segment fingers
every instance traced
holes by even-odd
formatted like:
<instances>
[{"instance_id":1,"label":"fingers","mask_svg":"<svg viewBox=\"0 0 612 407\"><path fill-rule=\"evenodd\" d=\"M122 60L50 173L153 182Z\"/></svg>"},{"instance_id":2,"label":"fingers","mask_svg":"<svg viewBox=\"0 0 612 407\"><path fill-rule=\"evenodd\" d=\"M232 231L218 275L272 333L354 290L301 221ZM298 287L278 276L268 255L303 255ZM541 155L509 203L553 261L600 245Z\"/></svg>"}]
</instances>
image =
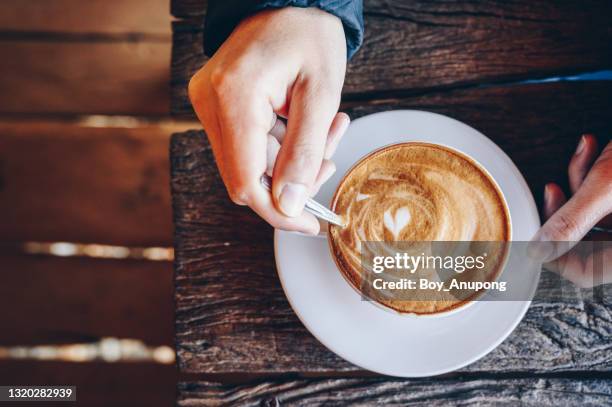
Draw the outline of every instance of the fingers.
<instances>
[{"instance_id":1,"label":"fingers","mask_svg":"<svg viewBox=\"0 0 612 407\"><path fill-rule=\"evenodd\" d=\"M232 200L239 204L249 206L274 227L316 233L320 226L314 217L297 210L306 198L299 187L311 188L317 180L327 177L334 164L322 165L327 135L338 107L346 66L346 44L340 20L320 10L293 8L259 13L242 22L209 61L194 75L187 89L194 108L209 138L224 183ZM280 193L289 184L296 186L287 196L294 209L284 212L278 211ZM276 196L271 195L259 182L265 172L279 173L282 177L272 176L276 186ZM281 120L272 120L274 112L291 117L288 131Z\"/></svg>"},{"instance_id":2,"label":"fingers","mask_svg":"<svg viewBox=\"0 0 612 407\"><path fill-rule=\"evenodd\" d=\"M274 164L269 162L268 157L274 155L280 147L276 139L268 134L273 126L271 119L273 115L272 108L264 98L251 96L245 90L239 98L233 98L225 104L223 99L219 94L220 107L217 117L222 143L223 167L221 171L224 176L224 182L231 199L237 204L250 206L254 211L271 225L276 228L312 234L317 234L319 230L319 224L315 217L310 214L305 213L293 218L286 217L276 209L270 194L260 183L261 175L265 172L272 169ZM223 95L230 95L229 90Z\"/></svg>"},{"instance_id":3,"label":"fingers","mask_svg":"<svg viewBox=\"0 0 612 407\"><path fill-rule=\"evenodd\" d=\"M601 194L609 196L608 200L611 206L608 210L608 215L604 217L598 225L604 228L612 229L612 153L612 140L605 147L593 165L592 170L598 179L601 186Z\"/></svg>"},{"instance_id":4,"label":"fingers","mask_svg":"<svg viewBox=\"0 0 612 407\"><path fill-rule=\"evenodd\" d=\"M250 181L251 179L250 174L246 174L246 178L241 178L247 181L239 181L236 177L230 178L226 181L226 186L232 200L238 204L247 204L261 217L273 227L285 230L294 231L315 235L318 234L320 225L314 216L305 212L298 216L293 218L286 217L277 210L274 204L269 191L265 190L260 184L260 178L263 173L259 167L252 166L252 170L254 175L254 181ZM266 142L266 155L261 157L275 157L280 146L274 137L267 135L264 139ZM268 162L265 164L266 168L266 173L271 174L275 162ZM238 154L242 153L234 143L234 151ZM256 157L251 157L251 163L257 162ZM225 154L231 155L230 151ZM223 147L227 147L226 142Z\"/></svg>"},{"instance_id":5,"label":"fingers","mask_svg":"<svg viewBox=\"0 0 612 407\"><path fill-rule=\"evenodd\" d=\"M196 114L202 125L210 144L222 179L225 180L225 176L223 173L224 164L223 155L222 140L220 136L220 131L216 115L212 112L216 111L216 106L215 99L210 96L210 88L206 85L207 81L203 77L207 76L200 71L190 79L188 87L188 95Z\"/></svg>"},{"instance_id":6,"label":"fingers","mask_svg":"<svg viewBox=\"0 0 612 407\"><path fill-rule=\"evenodd\" d=\"M309 195L314 197L320 188L336 171L336 166L331 160L325 159L322 162L321 167ZM267 150L267 161L266 174L272 178L274 165L281 146L275 137L268 135Z\"/></svg>"},{"instance_id":7,"label":"fingers","mask_svg":"<svg viewBox=\"0 0 612 407\"><path fill-rule=\"evenodd\" d=\"M272 177L274 166L278 153L280 149L280 144L277 137L274 137L271 132L267 137L267 144L266 167L266 174L271 177Z\"/></svg>"},{"instance_id":8,"label":"fingers","mask_svg":"<svg viewBox=\"0 0 612 407\"><path fill-rule=\"evenodd\" d=\"M267 164L266 160L268 145L267 134L270 128L271 107L259 98L249 98L245 97L242 103L235 101L220 108L218 114L218 120L223 146L223 168L224 180L231 200L240 205L251 205L251 198L256 195L261 188L260 181L261 176L266 170Z\"/></svg>"},{"instance_id":9,"label":"fingers","mask_svg":"<svg viewBox=\"0 0 612 407\"><path fill-rule=\"evenodd\" d=\"M336 150L340 140L347 130L350 123L350 118L346 113L340 112L337 113L332 122L328 135L325 148L324 158L328 160L331 159Z\"/></svg>"},{"instance_id":10,"label":"fingers","mask_svg":"<svg viewBox=\"0 0 612 407\"><path fill-rule=\"evenodd\" d=\"M334 163L330 160L323 160L321 167L314 184L311 190L311 196L316 195L323 184L331 178L336 171L336 167Z\"/></svg>"},{"instance_id":11,"label":"fingers","mask_svg":"<svg viewBox=\"0 0 612 407\"><path fill-rule=\"evenodd\" d=\"M568 202L552 215L532 240L539 244L530 245L530 252L534 257L538 258L542 261L550 261L562 255L576 243L582 239L599 220L603 215L603 208L607 203L596 195L589 195L581 190L568 201ZM569 246L558 244L556 242L569 242ZM539 249L534 250L532 249L539 246Z\"/></svg>"},{"instance_id":12,"label":"fingers","mask_svg":"<svg viewBox=\"0 0 612 407\"><path fill-rule=\"evenodd\" d=\"M269 133L272 136L278 141L279 145L283 142L284 137L286 133L286 127L285 122L281 119L275 114L273 114L273 121L274 123Z\"/></svg>"},{"instance_id":13,"label":"fingers","mask_svg":"<svg viewBox=\"0 0 612 407\"><path fill-rule=\"evenodd\" d=\"M609 143L586 176L574 196L551 216L533 239L534 244L529 245L530 254L543 261L550 261L562 255L584 236L606 215L612 210L612 166L612 143ZM588 146L585 146L579 154L586 154ZM559 244L555 242L569 242L569 246ZM573 167L578 170L579 165ZM575 178L578 179L577 170Z\"/></svg>"},{"instance_id":14,"label":"fingers","mask_svg":"<svg viewBox=\"0 0 612 407\"><path fill-rule=\"evenodd\" d=\"M545 184L544 193L544 201L543 206L544 218L548 219L568 201L565 194L557 184L553 183ZM529 244L527 248L528 254L533 258L542 261L549 258L554 253L555 248L552 242L537 240L538 234L536 235Z\"/></svg>"},{"instance_id":15,"label":"fingers","mask_svg":"<svg viewBox=\"0 0 612 407\"><path fill-rule=\"evenodd\" d=\"M345 112L338 112L334 118L328 132L325 148L324 159L330 160L335 152L341 139L346 132L350 123L350 118ZM282 119L278 119L276 115L274 115L274 124L269 133L271 135L278 141L279 145L283 142L286 132L286 126Z\"/></svg>"},{"instance_id":16,"label":"fingers","mask_svg":"<svg viewBox=\"0 0 612 407\"><path fill-rule=\"evenodd\" d=\"M574 249L552 261L545 264L544 268L557 273L577 286L583 288L588 288L598 285L612 282L612 248L610 247L583 255L575 246ZM582 138L569 166L569 177L571 190L575 193L579 190L596 157L597 143L593 136L586 135ZM545 185L544 212L547 219L553 216L555 212L566 203L566 196L558 185L553 183ZM556 250L562 252L558 244L548 246L544 243L535 247L551 254ZM591 245L580 248L591 250ZM572 243L567 242L566 248ZM534 249L530 244L530 249Z\"/></svg>"},{"instance_id":17,"label":"fingers","mask_svg":"<svg viewBox=\"0 0 612 407\"><path fill-rule=\"evenodd\" d=\"M569 165L568 171L570 188L572 193L576 193L590 169L597 156L598 147L596 138L592 135L583 135L580 140L575 153L572 158Z\"/></svg>"},{"instance_id":18,"label":"fingers","mask_svg":"<svg viewBox=\"0 0 612 407\"><path fill-rule=\"evenodd\" d=\"M273 182L273 195L277 206L281 212L290 217L298 216L303 210L305 202L309 196L321 167L328 133L339 104L339 96L325 90L322 86L307 80L303 80L295 84L291 98L287 131L279 152L274 169Z\"/></svg>"},{"instance_id":19,"label":"fingers","mask_svg":"<svg viewBox=\"0 0 612 407\"><path fill-rule=\"evenodd\" d=\"M346 113L340 112L335 117L328 133L324 156L319 172L316 178L310 194L312 196L316 195L321 187L336 172L336 166L331 160L340 140L345 133L350 123L350 119ZM268 135L267 150L267 164L266 175L272 176L273 170L281 144L285 136L286 127L283 121L279 119L274 115L274 123Z\"/></svg>"},{"instance_id":20,"label":"fingers","mask_svg":"<svg viewBox=\"0 0 612 407\"><path fill-rule=\"evenodd\" d=\"M319 233L320 225L317 219L311 213L303 212L295 217L288 217L279 212L274 205L270 192L261 187L257 193L251 196L251 200L249 206L262 218L275 228L291 231L295 231L315 235Z\"/></svg>"}]
</instances>

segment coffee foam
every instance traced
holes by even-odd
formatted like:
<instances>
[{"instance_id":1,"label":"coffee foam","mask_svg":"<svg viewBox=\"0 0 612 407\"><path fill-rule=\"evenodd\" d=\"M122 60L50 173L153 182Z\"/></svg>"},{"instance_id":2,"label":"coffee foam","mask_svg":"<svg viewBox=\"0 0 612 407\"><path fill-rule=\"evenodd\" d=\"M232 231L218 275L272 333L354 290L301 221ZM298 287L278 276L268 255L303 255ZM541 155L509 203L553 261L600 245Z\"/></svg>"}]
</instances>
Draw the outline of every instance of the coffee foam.
<instances>
[{"instance_id":1,"label":"coffee foam","mask_svg":"<svg viewBox=\"0 0 612 407\"><path fill-rule=\"evenodd\" d=\"M332 201L331 208L347 222L346 228L330 227L330 244L336 261L344 276L358 289L361 279L361 250L363 241L387 242L400 241L510 241L510 226L509 217L503 196L491 178L473 161L462 154L442 146L423 143L404 143L379 150L364 158L353 167L342 181ZM435 313L458 306L457 300L440 298L436 301L380 301L399 312ZM492 256L489 261L502 261L501 255Z\"/></svg>"}]
</instances>

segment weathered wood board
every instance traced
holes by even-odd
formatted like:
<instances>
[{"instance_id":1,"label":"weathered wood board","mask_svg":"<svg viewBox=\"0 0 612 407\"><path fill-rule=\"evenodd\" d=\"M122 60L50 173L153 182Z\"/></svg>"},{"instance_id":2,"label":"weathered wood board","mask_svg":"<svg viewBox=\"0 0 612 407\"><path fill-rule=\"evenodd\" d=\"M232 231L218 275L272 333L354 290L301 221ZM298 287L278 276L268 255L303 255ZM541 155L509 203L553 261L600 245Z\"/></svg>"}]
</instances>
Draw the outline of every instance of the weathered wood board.
<instances>
[{"instance_id":1,"label":"weathered wood board","mask_svg":"<svg viewBox=\"0 0 612 407\"><path fill-rule=\"evenodd\" d=\"M218 177L210 149L202 131L173 136L171 156L176 255L175 290L178 363L182 372L201 374L200 382L190 379L179 384L178 406L236 405L460 405L595 406L612 404L611 310L612 286L599 288L595 297L564 282L566 290L575 294L562 300L554 296L559 277L544 272L539 295L514 333L487 357L452 374L429 379L405 380L378 377L363 371L329 352L305 330L287 303L274 269L272 229L246 208L232 206ZM366 43L349 64L341 107L354 118L389 109L420 109L449 115L477 128L495 142L516 162L540 205L544 183L555 181L566 186L567 165L581 133L595 133L603 144L612 138L611 82L519 84L522 80L569 75L612 68L611 2L594 0L584 2L516 1L409 2L397 0L364 0ZM171 93L172 113L192 117L193 113L185 90L189 79L206 61L202 48L206 0L172 0L172 15L183 20L174 23Z\"/></svg>"},{"instance_id":2,"label":"weathered wood board","mask_svg":"<svg viewBox=\"0 0 612 407\"><path fill-rule=\"evenodd\" d=\"M168 185L168 135L181 127L141 126L136 129L117 128L97 118L88 118L93 125L109 127L96 129L70 122L70 118L86 114L167 115L169 111L168 91L171 31L167 0L10 0L0 1L0 116L0 276L0 347L96 341L102 337L139 338L149 345L173 345L172 263L154 262L28 256L5 251L6 247L33 240L92 242L123 245L172 245L172 231ZM0 356L0 383L7 385L77 385L78 405L97 406L169 406L175 401L176 366L147 363L77 363L3 359L7 356L3 349Z\"/></svg>"},{"instance_id":3,"label":"weathered wood board","mask_svg":"<svg viewBox=\"0 0 612 407\"><path fill-rule=\"evenodd\" d=\"M170 39L171 32L170 27L171 18L168 12L169 5L167 0L125 0L108 2L108 0L21 0L17 1L0 1L0 36L4 34L19 34L43 36L50 33L73 34L85 35L92 34L119 35L123 34L144 35L156 38Z\"/></svg>"},{"instance_id":4,"label":"weathered wood board","mask_svg":"<svg viewBox=\"0 0 612 407\"><path fill-rule=\"evenodd\" d=\"M0 41L0 54L7 56L0 65L0 114L62 114L67 115L86 114L162 115L169 112L168 84L170 57L170 46L168 42L123 40L93 41L86 37L69 41L25 39Z\"/></svg>"},{"instance_id":5,"label":"weathered wood board","mask_svg":"<svg viewBox=\"0 0 612 407\"><path fill-rule=\"evenodd\" d=\"M232 385L204 381L179 383L179 391L178 406L191 407L224 405L241 406L279 406L283 405L300 406L339 405L399 405L422 406L474 405L483 406L516 405L540 407L580 406L597 406L610 405L612 401L612 383L609 379L569 378L510 378L488 379L464 377L458 377L411 380L368 378L302 379L289 379L273 381L265 380L250 384Z\"/></svg>"},{"instance_id":6,"label":"weathered wood board","mask_svg":"<svg viewBox=\"0 0 612 407\"><path fill-rule=\"evenodd\" d=\"M598 0L582 2L520 1L510 3L503 1L416 2L371 0L364 3L366 30L366 38L363 46L350 63L345 82L344 99L363 99L376 98L385 93L393 95L442 87L462 87L477 84L550 76L611 68L612 64L612 30L609 21L612 11L612 3ZM174 16L189 18L174 23L172 70L172 113L179 115L193 115L185 89L189 79L206 61L202 48L205 1L173 1Z\"/></svg>"},{"instance_id":7,"label":"weathered wood board","mask_svg":"<svg viewBox=\"0 0 612 407\"><path fill-rule=\"evenodd\" d=\"M186 127L178 125L163 126L143 125L131 128L123 127L98 128L71 122L51 121L0 121L0 226L0 242L25 241L65 241L139 246L172 246L172 226L169 181L168 149L170 133Z\"/></svg>"},{"instance_id":8,"label":"weathered wood board","mask_svg":"<svg viewBox=\"0 0 612 407\"><path fill-rule=\"evenodd\" d=\"M92 407L132 407L136 406L163 407L173 405L176 399L176 386L177 374L175 366L149 363L110 363L102 362L82 363L0 360L0 382L6 384L25 385L77 385L77 405ZM46 402L41 405L52 406L71 405L67 403ZM15 405L40 405L40 403L15 403Z\"/></svg>"},{"instance_id":9,"label":"weathered wood board","mask_svg":"<svg viewBox=\"0 0 612 407\"><path fill-rule=\"evenodd\" d=\"M171 262L80 258L63 258L51 256L34 256L0 253L0 266L2 277L0 288L0 320L2 324L0 331L0 345L7 346L86 342L97 340L102 337L112 337L140 339L151 345L172 345L174 333L173 325L172 266Z\"/></svg>"},{"instance_id":10,"label":"weathered wood board","mask_svg":"<svg viewBox=\"0 0 612 407\"><path fill-rule=\"evenodd\" d=\"M272 230L247 209L235 206L230 202L219 178L209 146L202 132L174 135L172 143L172 185L177 255L175 284L177 348L179 365L183 372L232 372L236 371L277 372L321 371L334 372L356 369L322 347L301 325L286 301L274 270ZM434 92L411 98L393 98L345 105L353 117L388 109L415 108L443 113L459 119L482 131L497 143L512 157L538 197L544 182L565 178L567 164L581 132L590 131L602 134L602 141L610 139L612 110L608 100L612 84L591 82L481 88ZM532 306L524 321L510 338L486 358L465 369L480 372L530 371L608 371L612 369L610 303L577 299L573 302L538 302ZM607 299L612 292L607 286Z\"/></svg>"}]
</instances>

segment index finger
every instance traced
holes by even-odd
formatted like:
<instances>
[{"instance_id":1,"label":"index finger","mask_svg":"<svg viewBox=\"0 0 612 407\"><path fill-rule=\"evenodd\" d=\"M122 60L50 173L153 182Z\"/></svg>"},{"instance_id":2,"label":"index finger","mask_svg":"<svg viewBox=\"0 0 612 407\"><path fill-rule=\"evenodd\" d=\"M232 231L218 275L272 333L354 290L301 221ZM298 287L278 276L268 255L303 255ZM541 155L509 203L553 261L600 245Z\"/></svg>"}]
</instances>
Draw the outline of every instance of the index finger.
<instances>
[{"instance_id":1,"label":"index finger","mask_svg":"<svg viewBox=\"0 0 612 407\"><path fill-rule=\"evenodd\" d=\"M267 134L272 124L273 113L270 105L262 98L258 98L255 93L246 94L242 92L240 97L229 100L222 100L228 97L229 92L222 96L217 113L217 120L221 134L223 155L222 171L227 190L232 200L237 204L248 205L252 196L260 189L259 179L266 170L267 140Z\"/></svg>"},{"instance_id":2,"label":"index finger","mask_svg":"<svg viewBox=\"0 0 612 407\"><path fill-rule=\"evenodd\" d=\"M232 200L239 204L247 205L271 225L276 228L303 232L313 234L317 234L319 230L319 223L312 215L305 213L293 219L284 215L277 210L268 191L263 188L260 181L267 168L268 133L273 125L274 114L270 105L263 98L259 99L247 97L243 95L239 101L224 109L220 110L218 116L219 127L222 134L223 164L224 181L229 194Z\"/></svg>"}]
</instances>

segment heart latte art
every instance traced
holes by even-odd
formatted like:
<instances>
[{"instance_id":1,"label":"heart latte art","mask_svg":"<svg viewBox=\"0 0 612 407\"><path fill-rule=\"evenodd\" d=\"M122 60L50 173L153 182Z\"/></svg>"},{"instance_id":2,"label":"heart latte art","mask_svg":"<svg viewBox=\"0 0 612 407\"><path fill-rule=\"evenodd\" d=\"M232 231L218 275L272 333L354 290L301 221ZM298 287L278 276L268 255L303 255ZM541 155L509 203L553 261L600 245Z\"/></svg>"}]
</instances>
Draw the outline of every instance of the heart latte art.
<instances>
[{"instance_id":1,"label":"heart latte art","mask_svg":"<svg viewBox=\"0 0 612 407\"><path fill-rule=\"evenodd\" d=\"M361 258L363 242L422 242L441 241L462 242L485 241L509 241L511 232L508 212L503 196L496 185L480 166L464 155L448 148L437 145L422 143L406 143L386 147L367 156L355 165L343 179L332 201L332 209L342 217L348 225L344 228L329 226L330 246L335 260L342 273L355 288L359 290L362 274ZM420 314L441 312L457 307L467 300L442 295L436 300L415 298L415 301L377 301L397 311ZM471 276L481 280L494 280L502 266L504 253L499 252L490 254L487 275Z\"/></svg>"}]
</instances>

